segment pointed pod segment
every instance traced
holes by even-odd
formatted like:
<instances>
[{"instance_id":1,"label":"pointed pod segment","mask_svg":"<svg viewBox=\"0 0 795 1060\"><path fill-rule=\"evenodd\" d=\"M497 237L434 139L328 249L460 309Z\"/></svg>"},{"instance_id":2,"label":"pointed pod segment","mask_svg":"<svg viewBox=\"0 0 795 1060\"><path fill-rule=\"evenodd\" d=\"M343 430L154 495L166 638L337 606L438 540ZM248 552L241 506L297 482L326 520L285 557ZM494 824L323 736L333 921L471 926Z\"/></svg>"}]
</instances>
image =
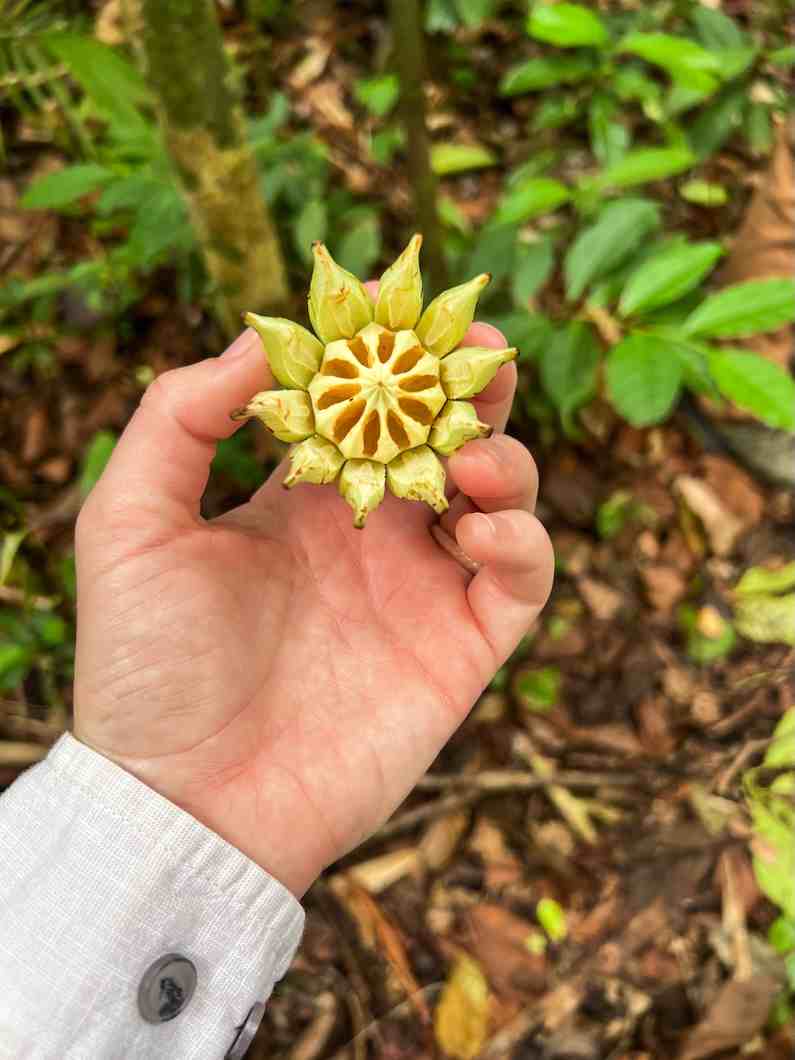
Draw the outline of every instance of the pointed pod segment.
<instances>
[{"instance_id":1,"label":"pointed pod segment","mask_svg":"<svg viewBox=\"0 0 795 1060\"><path fill-rule=\"evenodd\" d=\"M375 322L393 331L406 330L413 330L419 319L422 308L422 281L419 265L419 252L422 242L422 236L416 233L402 253L381 277L378 297L375 308Z\"/></svg>"},{"instance_id":2,"label":"pointed pod segment","mask_svg":"<svg viewBox=\"0 0 795 1060\"><path fill-rule=\"evenodd\" d=\"M442 293L429 304L414 330L425 348L438 357L443 357L458 346L473 320L476 304L480 293L490 281L490 275L484 273L461 285L452 288Z\"/></svg>"},{"instance_id":3,"label":"pointed pod segment","mask_svg":"<svg viewBox=\"0 0 795 1060\"><path fill-rule=\"evenodd\" d=\"M445 494L445 472L439 459L426 444L404 452L391 461L386 470L387 484L391 492L397 497L426 503L438 514L444 513L449 507Z\"/></svg>"},{"instance_id":4,"label":"pointed pod segment","mask_svg":"<svg viewBox=\"0 0 795 1060\"><path fill-rule=\"evenodd\" d=\"M440 372L442 385L448 397L453 399L470 398L481 392L492 380L501 366L516 358L517 348L508 348L501 350L484 347L462 347L445 357L441 363Z\"/></svg>"},{"instance_id":5,"label":"pointed pod segment","mask_svg":"<svg viewBox=\"0 0 795 1060\"><path fill-rule=\"evenodd\" d=\"M283 481L284 487L288 489L301 482L323 484L334 482L344 462L344 458L334 444L316 435L313 435L294 447L289 456L290 470Z\"/></svg>"},{"instance_id":6,"label":"pointed pod segment","mask_svg":"<svg viewBox=\"0 0 795 1060\"><path fill-rule=\"evenodd\" d=\"M429 435L428 444L439 454L449 456L464 445L467 441L477 438L489 437L494 430L490 425L479 421L475 408L469 401L448 401L440 414L436 419Z\"/></svg>"},{"instance_id":7,"label":"pointed pod segment","mask_svg":"<svg viewBox=\"0 0 795 1060\"><path fill-rule=\"evenodd\" d=\"M317 336L325 344L341 339L351 339L365 326L373 320L373 303L359 279L336 263L323 243L316 243L313 248L314 266L310 287L308 305L310 320Z\"/></svg>"},{"instance_id":8,"label":"pointed pod segment","mask_svg":"<svg viewBox=\"0 0 795 1060\"><path fill-rule=\"evenodd\" d=\"M238 419L249 417L256 417L281 441L290 443L302 441L314 433L314 415L309 397L303 390L278 390L260 392L254 396L246 407L233 414L233 418Z\"/></svg>"},{"instance_id":9,"label":"pointed pod segment","mask_svg":"<svg viewBox=\"0 0 795 1060\"><path fill-rule=\"evenodd\" d=\"M253 313L246 313L244 319L246 324L256 330L262 340L271 370L277 381L283 386L290 389L305 389L318 370L323 356L323 344L306 329L288 319L259 316Z\"/></svg>"},{"instance_id":10,"label":"pointed pod segment","mask_svg":"<svg viewBox=\"0 0 795 1060\"><path fill-rule=\"evenodd\" d=\"M384 464L365 459L349 459L343 467L339 479L339 492L352 508L354 513L354 527L363 528L369 514L379 506L384 497L386 469Z\"/></svg>"}]
</instances>

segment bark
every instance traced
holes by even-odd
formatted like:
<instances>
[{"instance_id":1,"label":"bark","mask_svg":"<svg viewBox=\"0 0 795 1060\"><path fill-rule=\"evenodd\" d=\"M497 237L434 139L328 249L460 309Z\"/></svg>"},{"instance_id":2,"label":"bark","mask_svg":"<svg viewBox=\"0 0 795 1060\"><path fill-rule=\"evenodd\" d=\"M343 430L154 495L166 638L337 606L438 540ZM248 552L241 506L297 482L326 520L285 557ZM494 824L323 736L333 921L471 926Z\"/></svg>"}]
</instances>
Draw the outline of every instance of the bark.
<instances>
[{"instance_id":1,"label":"bark","mask_svg":"<svg viewBox=\"0 0 795 1060\"><path fill-rule=\"evenodd\" d=\"M143 51L149 82L157 98L168 149L178 172L191 217L209 274L217 291L218 315L225 330L231 334L239 330L243 311L279 311L287 301L288 289L283 259L276 232L261 192L255 160L245 140L243 117L230 88L230 73L212 0L143 0Z\"/></svg>"},{"instance_id":2,"label":"bark","mask_svg":"<svg viewBox=\"0 0 795 1060\"><path fill-rule=\"evenodd\" d=\"M406 134L408 168L418 226L423 235L423 253L431 283L432 293L436 294L447 287L447 270L442 247L442 233L437 211L436 178L431 168L423 82L425 75L425 53L420 4L418 0L390 0L390 17L394 42L394 58L400 82L400 115Z\"/></svg>"}]
</instances>

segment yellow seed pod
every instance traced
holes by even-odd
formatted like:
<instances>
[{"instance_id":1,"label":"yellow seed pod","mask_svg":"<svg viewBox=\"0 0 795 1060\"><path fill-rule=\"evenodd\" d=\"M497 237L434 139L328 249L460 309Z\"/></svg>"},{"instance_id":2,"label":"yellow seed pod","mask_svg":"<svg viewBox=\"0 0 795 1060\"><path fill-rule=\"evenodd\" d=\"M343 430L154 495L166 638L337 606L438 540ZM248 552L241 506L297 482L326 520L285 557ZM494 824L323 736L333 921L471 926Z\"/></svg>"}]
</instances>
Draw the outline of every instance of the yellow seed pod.
<instances>
[{"instance_id":1,"label":"yellow seed pod","mask_svg":"<svg viewBox=\"0 0 795 1060\"><path fill-rule=\"evenodd\" d=\"M339 492L352 508L354 512L354 527L363 528L368 515L380 505L385 493L385 465L371 460L363 459L351 459L346 461L339 476Z\"/></svg>"},{"instance_id":2,"label":"yellow seed pod","mask_svg":"<svg viewBox=\"0 0 795 1060\"><path fill-rule=\"evenodd\" d=\"M419 319L422 308L422 280L419 265L419 253L422 242L422 236L416 233L402 253L381 277L378 297L375 308L375 322L394 331L405 329L412 330Z\"/></svg>"},{"instance_id":3,"label":"yellow seed pod","mask_svg":"<svg viewBox=\"0 0 795 1060\"><path fill-rule=\"evenodd\" d=\"M442 359L440 371L442 385L448 397L456 399L473 397L482 391L492 380L501 366L517 357L517 348L509 348L498 350L486 347L461 347Z\"/></svg>"},{"instance_id":4,"label":"yellow seed pod","mask_svg":"<svg viewBox=\"0 0 795 1060\"><path fill-rule=\"evenodd\" d=\"M276 380L283 386L290 389L305 389L318 370L323 354L323 344L306 329L295 323L283 318L264 317L253 313L247 313L244 318L246 324L256 330L262 340L271 370Z\"/></svg>"},{"instance_id":5,"label":"yellow seed pod","mask_svg":"<svg viewBox=\"0 0 795 1060\"><path fill-rule=\"evenodd\" d=\"M318 485L334 482L343 465L344 459L335 445L315 434L294 447L289 455L290 470L283 481L284 487L288 489L301 482L313 483Z\"/></svg>"},{"instance_id":6,"label":"yellow seed pod","mask_svg":"<svg viewBox=\"0 0 795 1060\"><path fill-rule=\"evenodd\" d=\"M428 444L438 453L447 457L463 446L467 441L477 438L489 437L494 430L491 426L479 420L474 406L468 401L448 401L440 414L436 419L429 435Z\"/></svg>"},{"instance_id":7,"label":"yellow seed pod","mask_svg":"<svg viewBox=\"0 0 795 1060\"><path fill-rule=\"evenodd\" d=\"M299 442L309 437L314 431L314 416L311 403L307 394L301 390L281 390L279 391L263 391L254 396L246 407L233 414L233 418L238 419L256 416L282 442Z\"/></svg>"},{"instance_id":8,"label":"yellow seed pod","mask_svg":"<svg viewBox=\"0 0 795 1060\"><path fill-rule=\"evenodd\" d=\"M438 514L445 512L449 506L444 491L446 475L438 458L426 444L402 453L391 461L387 466L387 483L390 490L396 497L425 502Z\"/></svg>"},{"instance_id":9,"label":"yellow seed pod","mask_svg":"<svg viewBox=\"0 0 795 1060\"><path fill-rule=\"evenodd\" d=\"M328 250L321 242L313 246L314 266L310 287L308 305L310 320L317 336L326 344L339 339L352 338L365 326L373 320L373 304L362 283L351 273L344 269L335 262Z\"/></svg>"},{"instance_id":10,"label":"yellow seed pod","mask_svg":"<svg viewBox=\"0 0 795 1060\"><path fill-rule=\"evenodd\" d=\"M475 308L480 293L490 281L490 275L484 273L465 283L445 291L432 301L423 314L415 330L425 349L439 357L443 357L458 346L473 320Z\"/></svg>"}]
</instances>

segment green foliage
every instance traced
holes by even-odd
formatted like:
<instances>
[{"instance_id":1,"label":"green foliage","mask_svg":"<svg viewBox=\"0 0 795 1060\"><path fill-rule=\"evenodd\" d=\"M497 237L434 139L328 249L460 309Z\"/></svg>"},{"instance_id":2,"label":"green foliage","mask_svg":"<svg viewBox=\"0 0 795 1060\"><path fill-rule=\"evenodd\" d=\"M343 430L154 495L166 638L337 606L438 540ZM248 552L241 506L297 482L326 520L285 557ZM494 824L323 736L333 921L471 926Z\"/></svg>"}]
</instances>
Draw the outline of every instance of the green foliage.
<instances>
[{"instance_id":1,"label":"green foliage","mask_svg":"<svg viewBox=\"0 0 795 1060\"><path fill-rule=\"evenodd\" d=\"M762 891L780 910L786 921L795 923L795 813L792 796L795 791L795 708L790 708L784 714L774 730L772 742L765 755L761 766L746 772L742 778L746 801L751 814L755 836L753 866L757 881ZM784 942L784 931L780 927L775 936L779 942Z\"/></svg>"},{"instance_id":2,"label":"green foliage","mask_svg":"<svg viewBox=\"0 0 795 1060\"><path fill-rule=\"evenodd\" d=\"M561 679L561 672L557 667L549 666L530 670L523 670L517 677L514 685L516 694L522 706L534 713L546 713L556 706L559 698Z\"/></svg>"},{"instance_id":3,"label":"green foliage","mask_svg":"<svg viewBox=\"0 0 795 1060\"><path fill-rule=\"evenodd\" d=\"M506 191L498 205L493 218L493 223L497 225L515 225L523 223L537 216L550 212L569 200L571 196L570 190L559 181L548 178L535 178L531 177Z\"/></svg>"},{"instance_id":4,"label":"green foliage","mask_svg":"<svg viewBox=\"0 0 795 1060\"><path fill-rule=\"evenodd\" d=\"M431 149L431 167L436 174L442 176L491 167L497 164L497 158L492 151L478 144L460 144L439 142L433 145Z\"/></svg>"},{"instance_id":5,"label":"green foliage","mask_svg":"<svg viewBox=\"0 0 795 1060\"><path fill-rule=\"evenodd\" d=\"M13 692L31 678L38 679L43 697L52 702L53 674L64 680L70 679L73 663L73 631L65 619L53 611L2 608L0 612L0 692Z\"/></svg>"},{"instance_id":6,"label":"green foliage","mask_svg":"<svg viewBox=\"0 0 795 1060\"><path fill-rule=\"evenodd\" d=\"M781 279L765 279L736 284L708 297L688 318L684 326L684 333L690 335L727 338L746 337L755 333L775 330L792 320L795 315L795 280Z\"/></svg>"},{"instance_id":7,"label":"green foliage","mask_svg":"<svg viewBox=\"0 0 795 1060\"><path fill-rule=\"evenodd\" d=\"M698 612L692 605L686 604L680 607L678 614L680 627L685 637L685 646L688 656L696 663L707 665L728 656L736 645L736 635L732 624L723 618L717 625L717 629L708 635L699 628Z\"/></svg>"},{"instance_id":8,"label":"green foliage","mask_svg":"<svg viewBox=\"0 0 795 1060\"><path fill-rule=\"evenodd\" d=\"M558 330L542 352L540 370L542 384L546 393L559 411L564 429L571 434L575 434L574 412L595 394L600 351L592 330L587 324L574 320Z\"/></svg>"},{"instance_id":9,"label":"green foliage","mask_svg":"<svg viewBox=\"0 0 795 1060\"><path fill-rule=\"evenodd\" d=\"M542 898L536 905L536 918L552 942L560 942L566 938L568 931L565 910L558 902L550 898Z\"/></svg>"},{"instance_id":10,"label":"green foliage","mask_svg":"<svg viewBox=\"0 0 795 1060\"><path fill-rule=\"evenodd\" d=\"M588 46L600 47L607 44L609 38L607 30L600 17L587 7L570 3L563 2L554 4L540 3L533 8L528 19L528 33L535 39L561 47Z\"/></svg>"},{"instance_id":11,"label":"green foliage","mask_svg":"<svg viewBox=\"0 0 795 1060\"><path fill-rule=\"evenodd\" d=\"M586 228L575 238L564 260L564 268L567 297L573 301L577 300L591 283L613 270L631 255L648 235L659 226L659 207L651 201L642 199L624 199L607 204L594 224Z\"/></svg>"},{"instance_id":12,"label":"green foliage","mask_svg":"<svg viewBox=\"0 0 795 1060\"><path fill-rule=\"evenodd\" d=\"M103 472L109 460L117 441L116 435L112 432L105 430L101 430L94 435L84 455L79 482L80 493L84 498L93 489Z\"/></svg>"},{"instance_id":13,"label":"green foliage","mask_svg":"<svg viewBox=\"0 0 795 1060\"><path fill-rule=\"evenodd\" d=\"M644 426L664 420L670 412L679 393L682 379L682 371L678 360L672 356L665 341L651 334L634 333L613 347L607 358L606 379L608 392L615 408L634 426Z\"/></svg>"}]
</instances>

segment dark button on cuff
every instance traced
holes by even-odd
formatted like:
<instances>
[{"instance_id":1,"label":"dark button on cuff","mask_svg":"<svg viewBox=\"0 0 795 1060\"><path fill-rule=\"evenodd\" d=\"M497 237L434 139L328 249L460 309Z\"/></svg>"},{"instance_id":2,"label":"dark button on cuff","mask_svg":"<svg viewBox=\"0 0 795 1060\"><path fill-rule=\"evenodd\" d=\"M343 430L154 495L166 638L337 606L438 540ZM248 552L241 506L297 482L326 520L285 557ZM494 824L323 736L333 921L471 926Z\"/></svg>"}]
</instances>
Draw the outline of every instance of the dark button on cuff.
<instances>
[{"instance_id":1,"label":"dark button on cuff","mask_svg":"<svg viewBox=\"0 0 795 1060\"><path fill-rule=\"evenodd\" d=\"M180 954L166 954L151 965L144 974L139 985L138 996L138 1006L143 1019L150 1023L161 1023L173 1019L185 1009L191 1000L196 986L197 976L195 967L190 960Z\"/></svg>"},{"instance_id":2,"label":"dark button on cuff","mask_svg":"<svg viewBox=\"0 0 795 1060\"><path fill-rule=\"evenodd\" d=\"M264 1015L265 1007L264 1003L256 1003L249 1012L244 1024L239 1028L239 1032L223 1060L242 1060L255 1036Z\"/></svg>"}]
</instances>

